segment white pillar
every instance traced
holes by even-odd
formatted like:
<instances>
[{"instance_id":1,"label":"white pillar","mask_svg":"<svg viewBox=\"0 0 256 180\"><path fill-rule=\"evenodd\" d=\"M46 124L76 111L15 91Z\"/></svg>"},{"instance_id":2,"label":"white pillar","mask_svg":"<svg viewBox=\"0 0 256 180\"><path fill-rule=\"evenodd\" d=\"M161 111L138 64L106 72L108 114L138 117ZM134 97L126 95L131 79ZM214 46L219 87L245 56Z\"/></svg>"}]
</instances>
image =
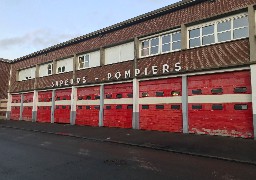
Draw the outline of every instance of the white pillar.
<instances>
[{"instance_id":1,"label":"white pillar","mask_svg":"<svg viewBox=\"0 0 256 180\"><path fill-rule=\"evenodd\" d=\"M76 116L76 112L77 98L77 88L73 86L72 88L71 99L71 104L70 119L70 123L71 125L75 125Z\"/></svg>"},{"instance_id":2,"label":"white pillar","mask_svg":"<svg viewBox=\"0 0 256 180\"><path fill-rule=\"evenodd\" d=\"M100 104L99 119L99 127L103 127L104 125L104 121L103 123L104 119L104 85L101 85L100 88Z\"/></svg>"},{"instance_id":3,"label":"white pillar","mask_svg":"<svg viewBox=\"0 0 256 180\"><path fill-rule=\"evenodd\" d=\"M8 94L8 98L7 107L6 119L9 120L11 119L11 110L12 96L9 92Z\"/></svg>"},{"instance_id":4,"label":"white pillar","mask_svg":"<svg viewBox=\"0 0 256 180\"><path fill-rule=\"evenodd\" d=\"M188 120L188 93L187 80L187 76L182 76L182 109L183 125L183 133L187 133L189 132L188 129L189 125Z\"/></svg>"},{"instance_id":5,"label":"white pillar","mask_svg":"<svg viewBox=\"0 0 256 180\"><path fill-rule=\"evenodd\" d=\"M22 120L23 108L24 96L23 92L20 96L21 96L21 100L20 111L20 116L19 120Z\"/></svg>"},{"instance_id":6,"label":"white pillar","mask_svg":"<svg viewBox=\"0 0 256 180\"><path fill-rule=\"evenodd\" d=\"M140 116L139 111L139 83L138 79L134 78L136 79L133 79L133 111L132 124L132 128L135 129L139 129L139 120Z\"/></svg>"},{"instance_id":7,"label":"white pillar","mask_svg":"<svg viewBox=\"0 0 256 180\"><path fill-rule=\"evenodd\" d=\"M252 102L253 116L253 120L252 124L253 122L254 136L255 141L256 139L256 66L255 64L250 66L251 68L251 80L252 96Z\"/></svg>"},{"instance_id":8,"label":"white pillar","mask_svg":"<svg viewBox=\"0 0 256 180\"><path fill-rule=\"evenodd\" d=\"M52 100L51 113L51 123L54 123L55 119L54 119L55 105L55 90L53 90L52 93Z\"/></svg>"},{"instance_id":9,"label":"white pillar","mask_svg":"<svg viewBox=\"0 0 256 180\"><path fill-rule=\"evenodd\" d=\"M38 91L36 90L34 90L33 98L33 102L32 117L32 122L36 122L37 120L37 111L38 97Z\"/></svg>"}]
</instances>

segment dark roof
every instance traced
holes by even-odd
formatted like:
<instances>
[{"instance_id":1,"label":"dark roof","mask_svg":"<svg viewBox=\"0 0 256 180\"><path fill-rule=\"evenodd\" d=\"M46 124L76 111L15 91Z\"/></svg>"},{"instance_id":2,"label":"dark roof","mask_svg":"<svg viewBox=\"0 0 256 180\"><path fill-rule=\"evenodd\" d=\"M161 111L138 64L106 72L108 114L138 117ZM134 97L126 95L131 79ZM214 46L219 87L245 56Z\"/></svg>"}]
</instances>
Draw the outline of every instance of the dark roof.
<instances>
[{"instance_id":1,"label":"dark roof","mask_svg":"<svg viewBox=\"0 0 256 180\"><path fill-rule=\"evenodd\" d=\"M80 42L88 38L91 38L98 35L107 33L135 23L136 23L164 14L168 12L186 7L191 5L194 3L198 3L207 0L182 0L180 1L175 3L156 10L149 12L133 18L127 20L113 25L99 30L93 32L64 42L56 45L51 46L42 50L37 51L28 55L18 58L13 60L13 62L23 60L27 58L46 53L53 50L58 49L65 46L71 45L71 44Z\"/></svg>"},{"instance_id":2,"label":"dark roof","mask_svg":"<svg viewBox=\"0 0 256 180\"><path fill-rule=\"evenodd\" d=\"M5 58L0 58L0 61L8 63L11 63L12 60L4 59Z\"/></svg>"}]
</instances>

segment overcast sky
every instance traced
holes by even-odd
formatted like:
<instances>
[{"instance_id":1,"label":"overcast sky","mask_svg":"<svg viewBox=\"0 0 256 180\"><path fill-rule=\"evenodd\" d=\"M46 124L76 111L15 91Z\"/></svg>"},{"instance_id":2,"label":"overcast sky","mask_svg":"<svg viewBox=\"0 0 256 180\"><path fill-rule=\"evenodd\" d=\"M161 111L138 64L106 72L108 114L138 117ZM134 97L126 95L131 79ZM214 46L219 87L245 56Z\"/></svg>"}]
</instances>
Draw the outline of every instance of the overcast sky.
<instances>
[{"instance_id":1,"label":"overcast sky","mask_svg":"<svg viewBox=\"0 0 256 180\"><path fill-rule=\"evenodd\" d=\"M0 0L0 58L15 59L34 52L65 41L100 29L128 19L159 8L178 2L178 0Z\"/></svg>"}]
</instances>

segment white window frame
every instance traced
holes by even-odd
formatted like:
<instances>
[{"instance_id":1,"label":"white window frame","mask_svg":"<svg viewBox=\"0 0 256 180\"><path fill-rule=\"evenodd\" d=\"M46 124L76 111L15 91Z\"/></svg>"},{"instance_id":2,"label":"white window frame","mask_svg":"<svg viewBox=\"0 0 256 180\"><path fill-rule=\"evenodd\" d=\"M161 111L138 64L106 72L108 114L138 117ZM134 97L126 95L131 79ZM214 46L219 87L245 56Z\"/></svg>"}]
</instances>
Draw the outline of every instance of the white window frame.
<instances>
[{"instance_id":1,"label":"white window frame","mask_svg":"<svg viewBox=\"0 0 256 180\"><path fill-rule=\"evenodd\" d=\"M66 72L66 67L65 66L61 66L57 68L57 74L61 74ZM59 68L61 68L61 71L59 73ZM65 68L65 70L63 72L63 68Z\"/></svg>"},{"instance_id":2,"label":"white window frame","mask_svg":"<svg viewBox=\"0 0 256 180\"><path fill-rule=\"evenodd\" d=\"M181 39L178 41L173 41L172 39L172 35L177 33L181 33L181 29L179 28L174 30L161 33L154 35L139 39L140 40L139 49L139 56L140 58L144 58L154 56L161 54L164 54L172 52L180 51L181 49L172 50L172 47L173 43L177 42L181 42L182 41ZM170 50L168 51L162 52L162 37L167 36L165 35L169 35L171 36L170 43ZM158 38L159 40L158 49L158 53L154 54L151 54L151 40L156 39L154 38ZM146 41L150 42L149 43L149 47L143 49L148 49L149 53L148 55L143 56L142 53L142 43ZM167 44L166 42L165 44Z\"/></svg>"},{"instance_id":3,"label":"white window frame","mask_svg":"<svg viewBox=\"0 0 256 180\"><path fill-rule=\"evenodd\" d=\"M246 37L234 38L234 31L238 29L242 29L248 27L249 30L249 25L247 26L242 26L238 28L234 28L234 20L239 18L248 17L248 13L241 13L236 15L226 17L221 19L219 19L205 23L189 27L187 30L187 48L190 49L206 46L213 44L220 44L218 43L228 42L236 40L248 38L248 36ZM203 36L202 32L202 28L209 26L211 25L214 25L214 38L215 42L210 44L204 45L203 44L203 38L211 34L205 35ZM228 21L231 20L231 29L219 32L217 28L219 23L226 22ZM225 32L231 32L231 40L222 41L218 41L218 34L223 33ZM190 37L189 35L191 30L195 30L196 29L200 29L200 36L191 38ZM200 38L200 45L198 46L190 47L190 40L195 39L197 38Z\"/></svg>"},{"instance_id":4,"label":"white window frame","mask_svg":"<svg viewBox=\"0 0 256 180\"><path fill-rule=\"evenodd\" d=\"M47 65L47 72L48 76L53 75L53 63L51 63ZM51 72L52 73L49 73L49 69ZM50 70L49 67L49 66L51 66Z\"/></svg>"},{"instance_id":5,"label":"white window frame","mask_svg":"<svg viewBox=\"0 0 256 180\"><path fill-rule=\"evenodd\" d=\"M78 56L77 61L78 59L78 70L80 70L90 68L90 54L85 54ZM81 69L80 64L80 60L79 59L80 57L84 57L83 67ZM85 57L88 56L88 67L85 66L85 62L87 62Z\"/></svg>"}]
</instances>

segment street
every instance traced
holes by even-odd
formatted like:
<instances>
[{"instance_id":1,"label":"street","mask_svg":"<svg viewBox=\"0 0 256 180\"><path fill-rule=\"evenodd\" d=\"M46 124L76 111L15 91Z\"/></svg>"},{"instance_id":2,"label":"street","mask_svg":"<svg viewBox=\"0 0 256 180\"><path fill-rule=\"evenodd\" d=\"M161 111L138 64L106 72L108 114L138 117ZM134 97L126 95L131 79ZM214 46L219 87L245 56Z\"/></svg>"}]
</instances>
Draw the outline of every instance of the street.
<instances>
[{"instance_id":1,"label":"street","mask_svg":"<svg viewBox=\"0 0 256 180\"><path fill-rule=\"evenodd\" d=\"M167 152L108 143L95 142L77 138L32 132L14 129L0 128L0 171L1 179L7 180L12 179L26 180L33 179L41 180L39 179L55 180L59 179L63 180L84 179L174 179L221 179L226 180L249 179L256 179L256 166L231 162L179 154Z\"/></svg>"}]
</instances>

